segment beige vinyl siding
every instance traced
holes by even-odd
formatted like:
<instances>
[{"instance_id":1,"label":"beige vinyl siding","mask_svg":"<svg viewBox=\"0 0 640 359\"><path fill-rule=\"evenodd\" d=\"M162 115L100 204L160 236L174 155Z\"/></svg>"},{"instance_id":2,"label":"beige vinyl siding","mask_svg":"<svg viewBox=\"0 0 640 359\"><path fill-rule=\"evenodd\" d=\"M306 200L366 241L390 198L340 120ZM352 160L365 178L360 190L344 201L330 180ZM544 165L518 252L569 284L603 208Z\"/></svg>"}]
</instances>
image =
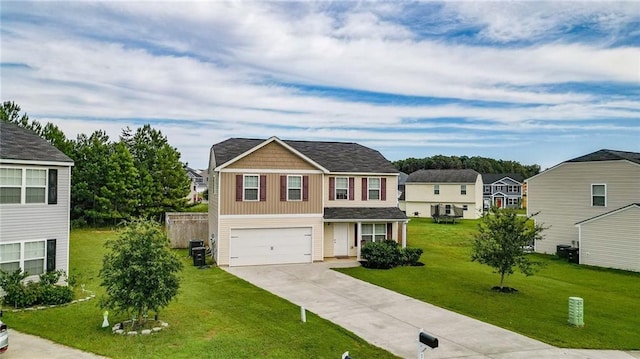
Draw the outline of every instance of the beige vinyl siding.
<instances>
[{"instance_id":1,"label":"beige vinyl siding","mask_svg":"<svg viewBox=\"0 0 640 359\"><path fill-rule=\"evenodd\" d=\"M70 199L70 167L58 167L50 166L44 167L19 165L20 168L49 169L58 169L58 175L57 204L53 205L46 204L0 204L0 242L4 243L56 239L56 262L57 268L68 273L69 223Z\"/></svg>"},{"instance_id":2,"label":"beige vinyl siding","mask_svg":"<svg viewBox=\"0 0 640 359\"><path fill-rule=\"evenodd\" d=\"M396 207L398 206L397 190L398 186L398 176L380 175L371 174L367 176L343 174L332 174L324 176L324 197L325 201L324 206L327 207ZM330 200L330 192L329 177L354 177L354 193L353 200ZM386 200L362 200L362 178L386 178Z\"/></svg>"},{"instance_id":3,"label":"beige vinyl siding","mask_svg":"<svg viewBox=\"0 0 640 359\"><path fill-rule=\"evenodd\" d=\"M481 216L482 208L482 179L478 175L475 183L438 183L440 195L434 194L434 189L435 183L407 183L405 186L405 210L408 217L414 217L416 212L418 212L418 217L431 217L431 205L440 204L451 204L460 207L467 204L468 210L463 213L465 219L476 219ZM461 185L466 185L466 195L461 195Z\"/></svg>"},{"instance_id":4,"label":"beige vinyl siding","mask_svg":"<svg viewBox=\"0 0 640 359\"><path fill-rule=\"evenodd\" d=\"M270 169L287 170L291 169L304 170L316 170L317 168L297 155L287 149L280 144L275 142L271 142L258 150L242 158L226 167L232 169L246 169L251 168Z\"/></svg>"},{"instance_id":5,"label":"beige vinyl siding","mask_svg":"<svg viewBox=\"0 0 640 359\"><path fill-rule=\"evenodd\" d=\"M312 261L322 261L323 257L323 220L321 214L316 217L298 217L276 216L267 218L252 216L243 216L231 218L227 218L221 217L219 222L218 245L218 264L225 266L229 265L229 248L230 234L232 229L254 228L282 228L305 227L311 227L313 236L312 245Z\"/></svg>"},{"instance_id":6,"label":"beige vinyl siding","mask_svg":"<svg viewBox=\"0 0 640 359\"><path fill-rule=\"evenodd\" d=\"M221 207L220 212L221 215L265 214L300 214L323 213L322 200L322 174L301 174L299 175L309 176L309 192L308 201L280 201L280 176L286 176L293 173L275 173L261 174L258 169L253 173L239 173L225 172L221 173L222 187L220 194ZM266 175L266 201L236 201L236 190L235 186L236 176L244 174Z\"/></svg>"},{"instance_id":7,"label":"beige vinyl siding","mask_svg":"<svg viewBox=\"0 0 640 359\"><path fill-rule=\"evenodd\" d=\"M536 251L542 253L555 253L557 244L577 244L578 236L578 229L574 224L635 202L640 202L640 165L625 161L600 161L591 162L563 163L527 180L527 209L529 214L540 212L535 218L537 223L549 227L543 232L544 239L536 242ZM591 184L606 184L606 207L592 207L591 202Z\"/></svg>"},{"instance_id":8,"label":"beige vinyl siding","mask_svg":"<svg viewBox=\"0 0 640 359\"><path fill-rule=\"evenodd\" d=\"M208 189L209 193L208 206L209 228L210 237L212 234L217 239L218 228L219 206L219 202L220 198L219 193L219 181L220 177L219 173L211 171L209 175Z\"/></svg>"},{"instance_id":9,"label":"beige vinyl siding","mask_svg":"<svg viewBox=\"0 0 640 359\"><path fill-rule=\"evenodd\" d=\"M584 264L640 272L640 208L633 206L610 215L606 215L578 226L581 234L580 247L581 251L580 262Z\"/></svg>"}]
</instances>

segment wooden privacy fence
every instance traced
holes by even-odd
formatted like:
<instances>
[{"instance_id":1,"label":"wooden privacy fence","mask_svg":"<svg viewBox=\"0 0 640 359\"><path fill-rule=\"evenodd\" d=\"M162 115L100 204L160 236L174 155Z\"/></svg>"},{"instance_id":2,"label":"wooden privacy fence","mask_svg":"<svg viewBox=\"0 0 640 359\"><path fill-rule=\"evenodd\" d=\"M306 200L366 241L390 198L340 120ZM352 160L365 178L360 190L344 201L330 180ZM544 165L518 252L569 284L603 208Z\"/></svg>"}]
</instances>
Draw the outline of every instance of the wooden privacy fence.
<instances>
[{"instance_id":1,"label":"wooden privacy fence","mask_svg":"<svg viewBox=\"0 0 640 359\"><path fill-rule=\"evenodd\" d=\"M189 248L189 240L202 240L206 245L208 242L208 213L167 212L166 215L166 233L170 240L171 248Z\"/></svg>"}]
</instances>

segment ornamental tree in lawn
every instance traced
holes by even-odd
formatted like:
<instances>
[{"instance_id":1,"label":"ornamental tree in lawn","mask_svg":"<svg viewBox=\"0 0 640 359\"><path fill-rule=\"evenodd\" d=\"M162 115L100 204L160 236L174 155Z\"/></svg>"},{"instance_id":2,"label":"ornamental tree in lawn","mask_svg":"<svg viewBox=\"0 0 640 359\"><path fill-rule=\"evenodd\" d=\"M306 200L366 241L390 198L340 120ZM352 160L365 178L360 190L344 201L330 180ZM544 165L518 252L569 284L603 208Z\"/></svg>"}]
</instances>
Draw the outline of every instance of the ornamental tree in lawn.
<instances>
[{"instance_id":1,"label":"ornamental tree in lawn","mask_svg":"<svg viewBox=\"0 0 640 359\"><path fill-rule=\"evenodd\" d=\"M478 232L475 236L473 241L471 257L473 261L488 265L494 268L495 272L500 274L500 282L499 289L504 292L504 281L506 276L513 274L516 268L527 276L533 275L540 267L542 263L531 260L526 251L536 240L542 238L541 233L545 228L530 221L535 214L529 217L525 216L518 216L515 210L509 209L499 209L494 207L482 217Z\"/></svg>"},{"instance_id":2,"label":"ornamental tree in lawn","mask_svg":"<svg viewBox=\"0 0 640 359\"><path fill-rule=\"evenodd\" d=\"M178 275L183 266L179 258L169 247L169 241L164 231L158 223L148 220L139 219L132 222L121 231L118 238L108 241L105 245L109 250L103 259L103 266L99 273L102 280L101 284L106 290L106 294L101 303L103 307L136 316L137 325L143 324L144 319L150 310L156 312L168 305L172 299L178 292L180 281Z\"/></svg>"}]
</instances>

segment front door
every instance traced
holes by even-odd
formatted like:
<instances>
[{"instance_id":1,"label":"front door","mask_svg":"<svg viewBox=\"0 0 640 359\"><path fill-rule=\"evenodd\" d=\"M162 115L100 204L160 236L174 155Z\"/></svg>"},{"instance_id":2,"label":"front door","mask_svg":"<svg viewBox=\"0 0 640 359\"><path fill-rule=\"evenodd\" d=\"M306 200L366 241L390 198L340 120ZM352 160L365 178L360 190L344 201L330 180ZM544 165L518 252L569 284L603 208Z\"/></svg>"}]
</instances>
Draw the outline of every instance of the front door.
<instances>
[{"instance_id":1,"label":"front door","mask_svg":"<svg viewBox=\"0 0 640 359\"><path fill-rule=\"evenodd\" d=\"M334 237L334 256L338 257L341 256L348 256L348 223L333 223L334 227L333 231Z\"/></svg>"},{"instance_id":2,"label":"front door","mask_svg":"<svg viewBox=\"0 0 640 359\"><path fill-rule=\"evenodd\" d=\"M503 208L503 198L499 197L496 197L495 199L495 203L496 207L501 208Z\"/></svg>"}]
</instances>

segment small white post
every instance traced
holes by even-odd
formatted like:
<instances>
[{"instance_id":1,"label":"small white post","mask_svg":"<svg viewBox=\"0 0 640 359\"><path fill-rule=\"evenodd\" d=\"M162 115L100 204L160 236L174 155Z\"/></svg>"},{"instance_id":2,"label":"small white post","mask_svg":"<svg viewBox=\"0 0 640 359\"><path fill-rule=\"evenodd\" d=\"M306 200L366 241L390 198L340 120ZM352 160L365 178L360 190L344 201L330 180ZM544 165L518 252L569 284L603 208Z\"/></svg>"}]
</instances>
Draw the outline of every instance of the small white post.
<instances>
[{"instance_id":1,"label":"small white post","mask_svg":"<svg viewBox=\"0 0 640 359\"><path fill-rule=\"evenodd\" d=\"M424 345L420 342L419 337L420 339L420 333L424 332L422 328L420 328L417 342L418 346L418 358L420 359L424 359L424 350L426 349Z\"/></svg>"},{"instance_id":2,"label":"small white post","mask_svg":"<svg viewBox=\"0 0 640 359\"><path fill-rule=\"evenodd\" d=\"M105 328L109 326L108 317L108 311L105 310L103 314L103 319L102 328Z\"/></svg>"},{"instance_id":3,"label":"small white post","mask_svg":"<svg viewBox=\"0 0 640 359\"><path fill-rule=\"evenodd\" d=\"M301 317L301 321L304 323L306 323L306 310L302 305L300 308Z\"/></svg>"},{"instance_id":4,"label":"small white post","mask_svg":"<svg viewBox=\"0 0 640 359\"><path fill-rule=\"evenodd\" d=\"M346 359L350 358L348 350L347 352L343 353L341 357L341 359Z\"/></svg>"}]
</instances>

